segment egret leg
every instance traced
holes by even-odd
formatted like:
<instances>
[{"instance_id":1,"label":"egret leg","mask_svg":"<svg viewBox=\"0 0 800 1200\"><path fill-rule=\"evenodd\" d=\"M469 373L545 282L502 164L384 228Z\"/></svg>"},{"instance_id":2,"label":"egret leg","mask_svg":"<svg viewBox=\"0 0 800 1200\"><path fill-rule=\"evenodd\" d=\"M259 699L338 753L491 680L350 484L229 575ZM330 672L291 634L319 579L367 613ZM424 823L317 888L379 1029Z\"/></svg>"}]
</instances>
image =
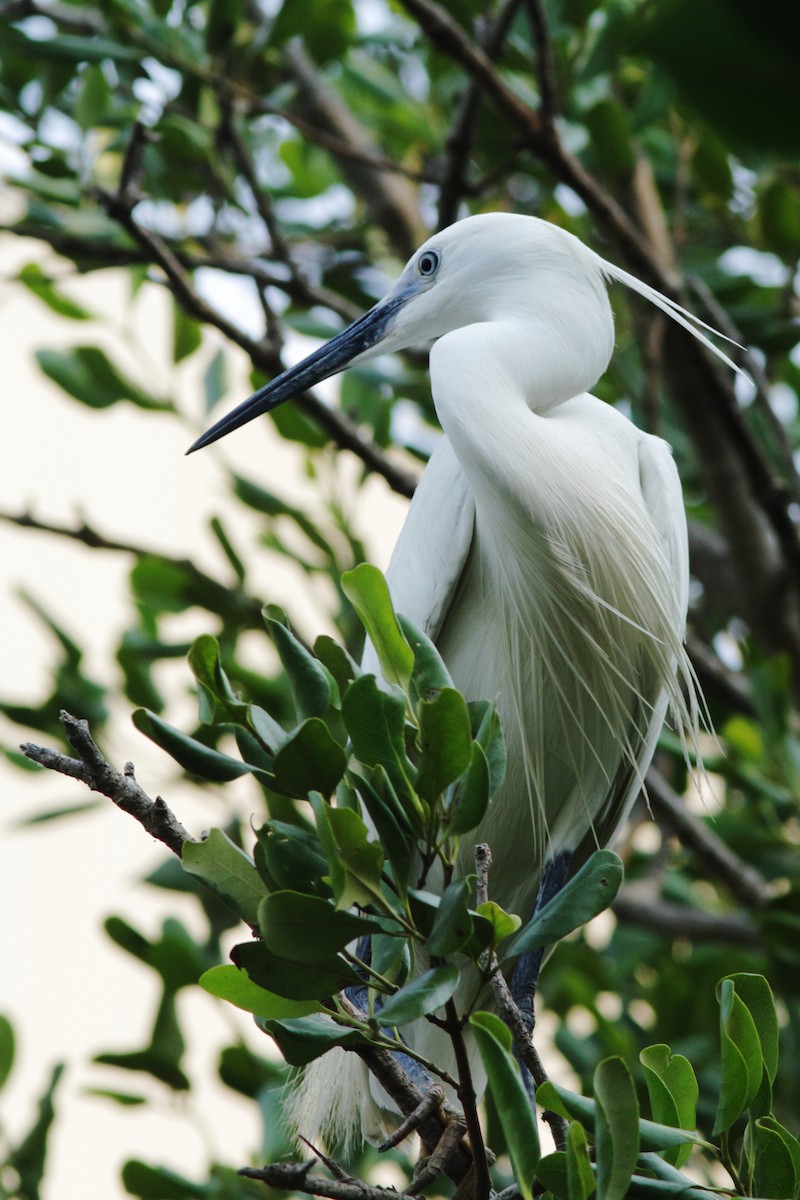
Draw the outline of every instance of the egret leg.
<instances>
[{"instance_id":1,"label":"egret leg","mask_svg":"<svg viewBox=\"0 0 800 1200\"><path fill-rule=\"evenodd\" d=\"M433 1087L434 1081L428 1071L416 1060L398 1049L396 1057L399 1064L419 1091L426 1095ZM367 990L368 976L363 969L355 968L364 981L363 985L354 985L345 990L345 996L365 1017L369 1010ZM367 965L371 964L372 950L371 936L365 935L358 941L356 953L358 958ZM380 1007L381 1002L379 997L376 1005Z\"/></svg>"},{"instance_id":2,"label":"egret leg","mask_svg":"<svg viewBox=\"0 0 800 1200\"><path fill-rule=\"evenodd\" d=\"M539 975L544 955L544 948L522 954L519 958L511 980L511 994L524 1020L528 1036L532 1036L535 1023L535 998ZM532 916L536 916L550 900L554 898L565 884L573 856L572 851L564 850L546 861L539 886ZM528 1090L532 1092L532 1082L529 1073L523 1064L523 1076Z\"/></svg>"}]
</instances>

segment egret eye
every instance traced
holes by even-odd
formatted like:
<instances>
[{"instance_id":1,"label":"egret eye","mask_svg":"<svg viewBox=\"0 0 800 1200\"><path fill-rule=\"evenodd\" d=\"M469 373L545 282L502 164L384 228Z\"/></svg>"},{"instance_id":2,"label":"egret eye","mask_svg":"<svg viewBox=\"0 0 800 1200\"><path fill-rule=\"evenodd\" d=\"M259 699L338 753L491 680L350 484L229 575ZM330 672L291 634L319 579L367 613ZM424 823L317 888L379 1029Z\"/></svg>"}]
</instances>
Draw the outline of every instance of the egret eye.
<instances>
[{"instance_id":1,"label":"egret eye","mask_svg":"<svg viewBox=\"0 0 800 1200\"><path fill-rule=\"evenodd\" d=\"M423 253L418 260L417 267L419 274L424 277L431 277L436 273L440 265L441 257L437 251L429 250Z\"/></svg>"}]
</instances>

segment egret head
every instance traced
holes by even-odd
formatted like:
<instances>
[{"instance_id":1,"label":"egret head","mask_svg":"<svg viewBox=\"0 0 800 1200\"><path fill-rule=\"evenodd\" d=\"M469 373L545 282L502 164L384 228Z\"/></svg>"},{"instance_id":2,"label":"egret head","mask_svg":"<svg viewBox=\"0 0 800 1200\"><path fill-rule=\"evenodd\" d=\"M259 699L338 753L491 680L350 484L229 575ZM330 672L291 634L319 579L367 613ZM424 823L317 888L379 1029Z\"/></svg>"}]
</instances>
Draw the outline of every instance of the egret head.
<instances>
[{"instance_id":1,"label":"egret head","mask_svg":"<svg viewBox=\"0 0 800 1200\"><path fill-rule=\"evenodd\" d=\"M325 345L263 387L195 441L188 453L207 445L352 364L416 344L429 343L470 325L506 321L517 322L517 344L527 348L529 374L535 378L538 367L550 403L557 403L593 386L608 364L613 348L613 320L603 276L613 277L638 290L705 341L679 314L683 311L655 291L607 263L571 234L545 221L521 215L493 213L469 217L432 236L411 258L394 286L380 302Z\"/></svg>"}]
</instances>

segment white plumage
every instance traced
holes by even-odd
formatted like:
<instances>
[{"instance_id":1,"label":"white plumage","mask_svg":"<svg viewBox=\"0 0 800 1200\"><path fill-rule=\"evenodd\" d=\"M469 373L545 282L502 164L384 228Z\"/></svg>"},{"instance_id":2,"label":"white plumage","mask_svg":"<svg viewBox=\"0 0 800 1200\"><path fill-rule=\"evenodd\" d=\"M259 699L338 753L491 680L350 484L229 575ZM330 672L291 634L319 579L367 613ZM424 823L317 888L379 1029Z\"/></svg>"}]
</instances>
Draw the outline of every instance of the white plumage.
<instances>
[{"instance_id":1,"label":"white plumage","mask_svg":"<svg viewBox=\"0 0 800 1200\"><path fill-rule=\"evenodd\" d=\"M688 551L680 484L668 445L638 429L617 410L587 394L608 366L615 338L605 279L617 279L640 292L709 346L684 309L603 260L570 234L536 218L494 213L467 219L435 235L415 254L386 298L340 337L258 394L203 438L202 445L351 362L431 339L432 396L444 434L425 471L391 560L388 577L395 607L433 637L457 686L471 699L487 697L498 702L508 749L508 777L464 853L463 869L470 870L473 842L489 841L495 859L490 893L501 905L528 919L545 860L566 849L580 856L612 841L642 785L668 705L678 728L694 738L698 724L692 672L683 645L688 588ZM304 1135L315 1137L321 1124L342 1135L359 1123L368 1137L382 1136L393 1109L356 1057L338 1053L313 1064L299 1093L295 1116ZM447 1050L439 1031L422 1022L409 1034L417 1049L435 1059ZM378 673L377 658L368 646L364 666Z\"/></svg>"}]
</instances>

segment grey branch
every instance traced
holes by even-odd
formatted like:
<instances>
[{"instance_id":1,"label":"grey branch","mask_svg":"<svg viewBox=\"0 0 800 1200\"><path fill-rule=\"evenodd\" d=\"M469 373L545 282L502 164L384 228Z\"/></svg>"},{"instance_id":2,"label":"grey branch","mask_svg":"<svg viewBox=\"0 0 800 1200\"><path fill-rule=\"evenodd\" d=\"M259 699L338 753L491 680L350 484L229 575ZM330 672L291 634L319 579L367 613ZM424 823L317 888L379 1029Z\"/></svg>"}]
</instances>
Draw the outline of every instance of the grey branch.
<instances>
[{"instance_id":1,"label":"grey branch","mask_svg":"<svg viewBox=\"0 0 800 1200\"><path fill-rule=\"evenodd\" d=\"M330 1200L401 1200L405 1193L398 1193L395 1189L370 1185L356 1179L332 1179L310 1173L317 1160L313 1159L306 1163L276 1163L257 1168L243 1168L238 1172L242 1176L262 1182L269 1187L300 1192L305 1194L330 1198Z\"/></svg>"},{"instance_id":2,"label":"grey branch","mask_svg":"<svg viewBox=\"0 0 800 1200\"><path fill-rule=\"evenodd\" d=\"M686 847L694 852L705 865L709 872L724 882L734 897L750 909L758 909L764 906L772 896L772 889L764 877L736 854L699 818L688 810L684 802L674 791L660 772L652 767L647 775L647 792L655 814L664 821Z\"/></svg>"},{"instance_id":3,"label":"grey branch","mask_svg":"<svg viewBox=\"0 0 800 1200\"><path fill-rule=\"evenodd\" d=\"M650 882L642 881L627 886L619 892L612 906L612 911L623 922L642 926L673 939L687 939L691 941L710 941L758 948L763 944L759 930L748 917L738 914L719 915L705 912L683 905L668 903L660 899L657 889Z\"/></svg>"},{"instance_id":4,"label":"grey branch","mask_svg":"<svg viewBox=\"0 0 800 1200\"><path fill-rule=\"evenodd\" d=\"M92 739L87 722L62 711L59 716L68 742L79 757L74 759L58 750L29 743L23 744L20 748L27 758L50 770L81 781L91 789L110 798L118 808L132 816L153 836L180 857L183 843L196 840L184 828L161 797L151 798L135 780L133 763L127 763L122 773L106 760Z\"/></svg>"}]
</instances>

